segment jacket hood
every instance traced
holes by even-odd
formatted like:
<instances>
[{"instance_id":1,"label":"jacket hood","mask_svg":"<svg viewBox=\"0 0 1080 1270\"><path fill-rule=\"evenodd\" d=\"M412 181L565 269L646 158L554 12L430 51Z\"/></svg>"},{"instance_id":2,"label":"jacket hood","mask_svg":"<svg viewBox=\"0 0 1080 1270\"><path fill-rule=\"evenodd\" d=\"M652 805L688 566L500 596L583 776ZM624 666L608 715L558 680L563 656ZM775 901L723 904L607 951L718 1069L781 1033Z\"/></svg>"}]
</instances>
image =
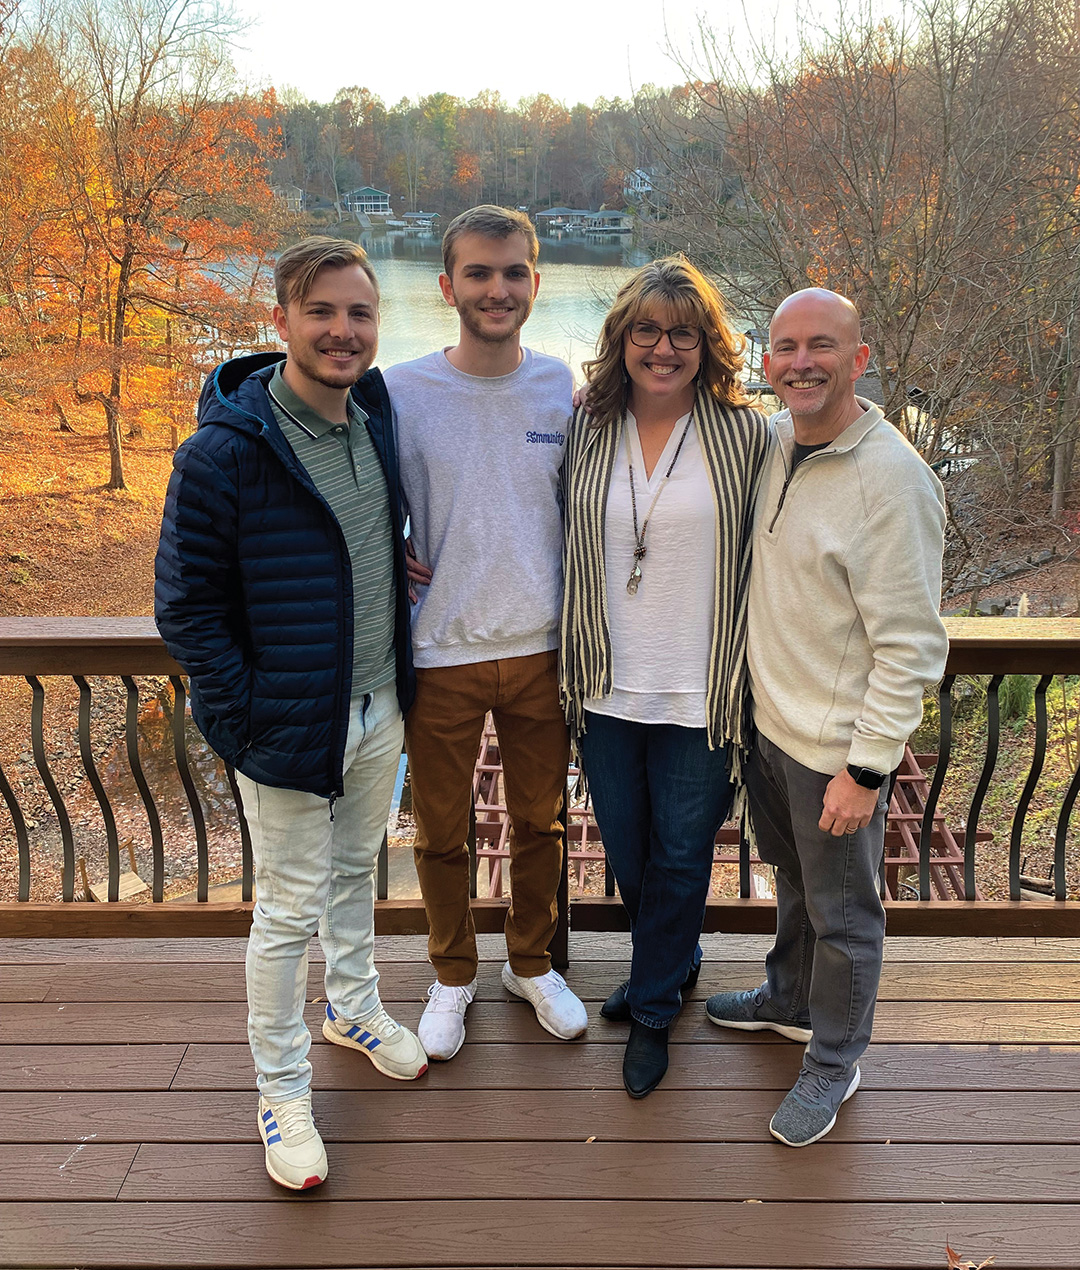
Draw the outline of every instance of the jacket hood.
<instances>
[{"instance_id":1,"label":"jacket hood","mask_svg":"<svg viewBox=\"0 0 1080 1270\"><path fill-rule=\"evenodd\" d=\"M198 428L210 424L224 424L244 431L259 432L268 412L265 389L275 367L284 361L284 354L278 352L255 353L233 359L216 368L206 379L201 392L197 410Z\"/></svg>"}]
</instances>

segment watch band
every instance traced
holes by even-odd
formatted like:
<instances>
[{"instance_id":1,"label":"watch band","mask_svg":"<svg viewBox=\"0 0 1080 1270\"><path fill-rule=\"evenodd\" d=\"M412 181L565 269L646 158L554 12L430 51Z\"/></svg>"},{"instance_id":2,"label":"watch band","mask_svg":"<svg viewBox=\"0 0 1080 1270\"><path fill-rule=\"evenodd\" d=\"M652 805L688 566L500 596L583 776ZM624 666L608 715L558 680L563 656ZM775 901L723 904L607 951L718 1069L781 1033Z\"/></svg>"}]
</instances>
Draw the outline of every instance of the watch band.
<instances>
[{"instance_id":1,"label":"watch band","mask_svg":"<svg viewBox=\"0 0 1080 1270\"><path fill-rule=\"evenodd\" d=\"M879 789L886 779L886 775L873 769L848 764L846 769L856 784L868 789Z\"/></svg>"}]
</instances>

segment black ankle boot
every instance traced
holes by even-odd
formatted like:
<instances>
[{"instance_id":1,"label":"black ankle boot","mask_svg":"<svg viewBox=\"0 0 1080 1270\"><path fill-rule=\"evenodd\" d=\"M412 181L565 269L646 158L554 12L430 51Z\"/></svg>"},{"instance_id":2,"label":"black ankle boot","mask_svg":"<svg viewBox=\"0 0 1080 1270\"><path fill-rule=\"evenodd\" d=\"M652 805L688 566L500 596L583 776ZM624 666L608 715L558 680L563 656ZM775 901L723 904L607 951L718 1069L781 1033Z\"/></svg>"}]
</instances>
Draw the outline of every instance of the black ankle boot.
<instances>
[{"instance_id":1,"label":"black ankle boot","mask_svg":"<svg viewBox=\"0 0 1080 1270\"><path fill-rule=\"evenodd\" d=\"M611 1021L621 1022L629 1020L631 1016L629 1007L626 1001L626 991L629 985L629 979L622 982L611 994L600 1008L601 1016Z\"/></svg>"},{"instance_id":2,"label":"black ankle boot","mask_svg":"<svg viewBox=\"0 0 1080 1270\"><path fill-rule=\"evenodd\" d=\"M653 1091L661 1081L668 1067L668 1026L652 1028L632 1018L629 1037L623 1059L623 1083L628 1094L634 1098L643 1098Z\"/></svg>"},{"instance_id":3,"label":"black ankle boot","mask_svg":"<svg viewBox=\"0 0 1080 1270\"><path fill-rule=\"evenodd\" d=\"M600 1008L600 1015L610 1021L622 1022L629 1021L631 1017L630 1009L626 1001L626 991L629 985L629 980L625 980L615 989ZM689 971L681 990L684 997L696 984L700 974L701 962Z\"/></svg>"}]
</instances>

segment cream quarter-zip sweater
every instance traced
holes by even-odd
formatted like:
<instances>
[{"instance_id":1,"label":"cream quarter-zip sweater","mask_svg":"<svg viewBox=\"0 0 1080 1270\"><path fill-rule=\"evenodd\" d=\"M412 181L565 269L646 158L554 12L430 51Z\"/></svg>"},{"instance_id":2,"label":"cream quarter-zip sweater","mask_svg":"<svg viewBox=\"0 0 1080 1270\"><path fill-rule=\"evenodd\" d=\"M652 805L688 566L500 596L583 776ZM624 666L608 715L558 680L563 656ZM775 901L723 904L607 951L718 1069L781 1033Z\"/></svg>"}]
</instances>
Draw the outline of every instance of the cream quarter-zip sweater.
<instances>
[{"instance_id":1,"label":"cream quarter-zip sweater","mask_svg":"<svg viewBox=\"0 0 1080 1270\"><path fill-rule=\"evenodd\" d=\"M860 398L864 413L828 446L807 456L792 472L794 428L786 409L772 418L769 461L756 506L748 621L748 658L755 724L781 750L810 770L833 775L849 763L887 773L899 765L907 739L921 719L923 689L942 675L949 645L939 614L945 509L942 486L927 464L872 403Z\"/></svg>"}]
</instances>

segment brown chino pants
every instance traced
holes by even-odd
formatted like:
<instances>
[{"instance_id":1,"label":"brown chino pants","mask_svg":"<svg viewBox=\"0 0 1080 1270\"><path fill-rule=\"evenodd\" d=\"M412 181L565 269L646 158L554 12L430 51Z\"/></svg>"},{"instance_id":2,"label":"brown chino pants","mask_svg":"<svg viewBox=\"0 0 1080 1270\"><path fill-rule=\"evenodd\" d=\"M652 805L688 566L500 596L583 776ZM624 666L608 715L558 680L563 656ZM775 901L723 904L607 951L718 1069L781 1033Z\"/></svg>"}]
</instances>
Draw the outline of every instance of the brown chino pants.
<instances>
[{"instance_id":1,"label":"brown chino pants","mask_svg":"<svg viewBox=\"0 0 1080 1270\"><path fill-rule=\"evenodd\" d=\"M429 923L429 956L441 984L463 987L475 977L478 962L475 929L470 909L467 839L473 774L486 714L492 712L499 740L507 805L511 821L511 904L505 924L508 959L515 974L532 978L551 969L547 948L556 926L556 895L563 862L562 830L559 815L566 790L569 749L568 733L558 696L556 651L458 666L417 669L417 694L406 720L406 734L416 826L415 861Z\"/></svg>"}]
</instances>

